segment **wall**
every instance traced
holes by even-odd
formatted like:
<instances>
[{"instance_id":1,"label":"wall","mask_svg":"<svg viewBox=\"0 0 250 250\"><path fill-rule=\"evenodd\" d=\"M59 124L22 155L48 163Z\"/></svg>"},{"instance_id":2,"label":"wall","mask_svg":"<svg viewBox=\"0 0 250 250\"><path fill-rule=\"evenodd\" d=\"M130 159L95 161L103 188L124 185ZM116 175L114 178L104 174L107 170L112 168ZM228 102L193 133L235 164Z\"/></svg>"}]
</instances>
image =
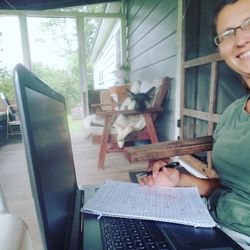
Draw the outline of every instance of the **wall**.
<instances>
[{"instance_id":1,"label":"wall","mask_svg":"<svg viewBox=\"0 0 250 250\"><path fill-rule=\"evenodd\" d=\"M118 55L120 52L120 43L119 39L117 42L117 33L120 34L120 24L118 19L114 27L100 53L97 59L94 63L93 69L94 71L94 85L95 89L105 89L110 87L114 85L116 80L113 74L112 73L120 62L117 62Z\"/></svg>"},{"instance_id":2,"label":"wall","mask_svg":"<svg viewBox=\"0 0 250 250\"><path fill-rule=\"evenodd\" d=\"M160 77L165 76L173 78L170 91L166 98L164 105L165 111L157 120L157 130L160 141L172 139L176 139L173 132L176 127L176 121L174 118L174 109L178 108L175 103L175 87L176 65L176 56L177 50L176 46L177 12L177 0L128 0L126 8L127 10L127 33L128 63L130 66L130 81L139 80L153 80Z\"/></svg>"}]
</instances>

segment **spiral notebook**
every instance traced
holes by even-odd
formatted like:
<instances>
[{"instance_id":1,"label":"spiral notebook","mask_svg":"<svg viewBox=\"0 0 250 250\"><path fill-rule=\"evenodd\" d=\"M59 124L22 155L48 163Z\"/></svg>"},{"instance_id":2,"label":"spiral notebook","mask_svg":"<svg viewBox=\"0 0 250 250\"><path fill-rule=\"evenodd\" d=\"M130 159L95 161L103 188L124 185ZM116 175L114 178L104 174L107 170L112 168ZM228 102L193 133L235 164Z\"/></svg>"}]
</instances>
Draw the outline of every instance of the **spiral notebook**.
<instances>
[{"instance_id":1,"label":"spiral notebook","mask_svg":"<svg viewBox=\"0 0 250 250\"><path fill-rule=\"evenodd\" d=\"M145 186L140 186L139 184L114 181L106 181L92 198L82 207L82 212L94 214L101 216L106 216L126 218L150 220L174 223L207 228L216 226L216 224L209 213L206 206L200 196L196 187L163 187L155 186L151 187Z\"/></svg>"}]
</instances>

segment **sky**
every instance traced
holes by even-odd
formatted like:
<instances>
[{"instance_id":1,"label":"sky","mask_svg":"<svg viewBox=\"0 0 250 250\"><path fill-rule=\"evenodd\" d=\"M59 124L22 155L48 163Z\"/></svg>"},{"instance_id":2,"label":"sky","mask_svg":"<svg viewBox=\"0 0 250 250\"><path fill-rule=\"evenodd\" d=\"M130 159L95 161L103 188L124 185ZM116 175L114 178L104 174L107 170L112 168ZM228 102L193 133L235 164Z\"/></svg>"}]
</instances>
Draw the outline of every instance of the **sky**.
<instances>
[{"instance_id":1,"label":"sky","mask_svg":"<svg viewBox=\"0 0 250 250\"><path fill-rule=\"evenodd\" d=\"M0 30L1 34L0 39L0 59L7 68L11 68L18 62L23 62L22 58L21 45L22 44L17 41L20 41L20 37L19 26L17 18L7 17L8 18L2 17L0 17Z\"/></svg>"},{"instance_id":2,"label":"sky","mask_svg":"<svg viewBox=\"0 0 250 250\"><path fill-rule=\"evenodd\" d=\"M56 42L52 39L50 35L45 32L41 32L38 28L40 25L42 18L28 18L28 24L29 38L31 54L31 60L36 62L40 62L46 65L50 66L65 67L66 63L64 59L58 55L58 46ZM16 64L23 61L21 43L21 39L19 27L19 21L17 17L0 17L0 30L1 34L0 39L0 59L7 68L11 70ZM46 47L45 44L38 41L38 38L42 38L46 43Z\"/></svg>"}]
</instances>

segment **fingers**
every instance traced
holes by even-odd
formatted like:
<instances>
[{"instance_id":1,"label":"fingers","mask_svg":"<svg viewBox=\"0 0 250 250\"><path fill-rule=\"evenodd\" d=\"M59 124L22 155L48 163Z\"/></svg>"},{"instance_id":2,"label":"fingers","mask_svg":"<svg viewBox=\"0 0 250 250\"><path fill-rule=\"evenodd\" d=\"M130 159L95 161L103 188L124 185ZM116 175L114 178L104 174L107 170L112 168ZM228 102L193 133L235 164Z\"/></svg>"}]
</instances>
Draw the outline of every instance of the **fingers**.
<instances>
[{"instance_id":1,"label":"fingers","mask_svg":"<svg viewBox=\"0 0 250 250\"><path fill-rule=\"evenodd\" d=\"M146 184L146 182L145 177L143 177L138 180L138 181L141 186L147 185Z\"/></svg>"},{"instance_id":2,"label":"fingers","mask_svg":"<svg viewBox=\"0 0 250 250\"><path fill-rule=\"evenodd\" d=\"M170 158L167 158L162 160L165 164L165 165L170 163L168 162L171 162L171 159Z\"/></svg>"},{"instance_id":3,"label":"fingers","mask_svg":"<svg viewBox=\"0 0 250 250\"><path fill-rule=\"evenodd\" d=\"M139 181L139 184L142 186L146 185L150 186L157 185L163 185L172 186L170 179L169 181L169 176L170 176L174 173L170 170L174 170L172 169L168 169L164 167L166 165L166 161L158 161L154 163L152 167L152 175L142 177Z\"/></svg>"},{"instance_id":4,"label":"fingers","mask_svg":"<svg viewBox=\"0 0 250 250\"><path fill-rule=\"evenodd\" d=\"M152 167L152 171L155 172L159 172L159 171L162 167L166 165L167 164L163 161L158 161L154 163Z\"/></svg>"},{"instance_id":5,"label":"fingers","mask_svg":"<svg viewBox=\"0 0 250 250\"><path fill-rule=\"evenodd\" d=\"M181 174L177 169L173 168L163 168L162 171L163 174L167 177L168 181L167 185L170 186L178 186L180 184Z\"/></svg>"},{"instance_id":6,"label":"fingers","mask_svg":"<svg viewBox=\"0 0 250 250\"><path fill-rule=\"evenodd\" d=\"M152 168L152 174L155 179L157 177L159 172L160 172L161 169L163 169L166 163L163 161L159 161L155 163Z\"/></svg>"},{"instance_id":7,"label":"fingers","mask_svg":"<svg viewBox=\"0 0 250 250\"><path fill-rule=\"evenodd\" d=\"M172 160L169 158L165 158L167 159L163 159L159 161L160 160L154 161L149 161L148 164L148 169L150 169L151 170L155 163L162 161L163 162L166 164L167 164Z\"/></svg>"},{"instance_id":8,"label":"fingers","mask_svg":"<svg viewBox=\"0 0 250 250\"><path fill-rule=\"evenodd\" d=\"M162 172L168 176L171 177L169 176L175 175L180 172L175 168L164 168L166 167L162 168Z\"/></svg>"},{"instance_id":9,"label":"fingers","mask_svg":"<svg viewBox=\"0 0 250 250\"><path fill-rule=\"evenodd\" d=\"M162 170L163 173L170 175L171 173L174 169L163 167Z\"/></svg>"},{"instance_id":10,"label":"fingers","mask_svg":"<svg viewBox=\"0 0 250 250\"><path fill-rule=\"evenodd\" d=\"M155 185L155 181L152 175L148 176L146 176L141 178L140 180L139 178L139 184L142 186L148 185L151 186Z\"/></svg>"}]
</instances>

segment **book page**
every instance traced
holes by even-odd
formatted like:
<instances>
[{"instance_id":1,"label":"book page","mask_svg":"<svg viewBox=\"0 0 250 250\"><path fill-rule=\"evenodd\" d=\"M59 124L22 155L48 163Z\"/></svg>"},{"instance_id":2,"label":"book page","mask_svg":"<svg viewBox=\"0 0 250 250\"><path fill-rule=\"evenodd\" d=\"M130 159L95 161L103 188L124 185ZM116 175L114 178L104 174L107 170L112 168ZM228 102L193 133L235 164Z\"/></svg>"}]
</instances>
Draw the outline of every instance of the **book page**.
<instances>
[{"instance_id":1,"label":"book page","mask_svg":"<svg viewBox=\"0 0 250 250\"><path fill-rule=\"evenodd\" d=\"M136 218L177 223L201 227L213 227L215 224L200 196L196 187L163 187L155 186L151 187L147 186L140 186L139 184L113 181L107 181L86 204L81 211L95 214L128 218Z\"/></svg>"}]
</instances>

